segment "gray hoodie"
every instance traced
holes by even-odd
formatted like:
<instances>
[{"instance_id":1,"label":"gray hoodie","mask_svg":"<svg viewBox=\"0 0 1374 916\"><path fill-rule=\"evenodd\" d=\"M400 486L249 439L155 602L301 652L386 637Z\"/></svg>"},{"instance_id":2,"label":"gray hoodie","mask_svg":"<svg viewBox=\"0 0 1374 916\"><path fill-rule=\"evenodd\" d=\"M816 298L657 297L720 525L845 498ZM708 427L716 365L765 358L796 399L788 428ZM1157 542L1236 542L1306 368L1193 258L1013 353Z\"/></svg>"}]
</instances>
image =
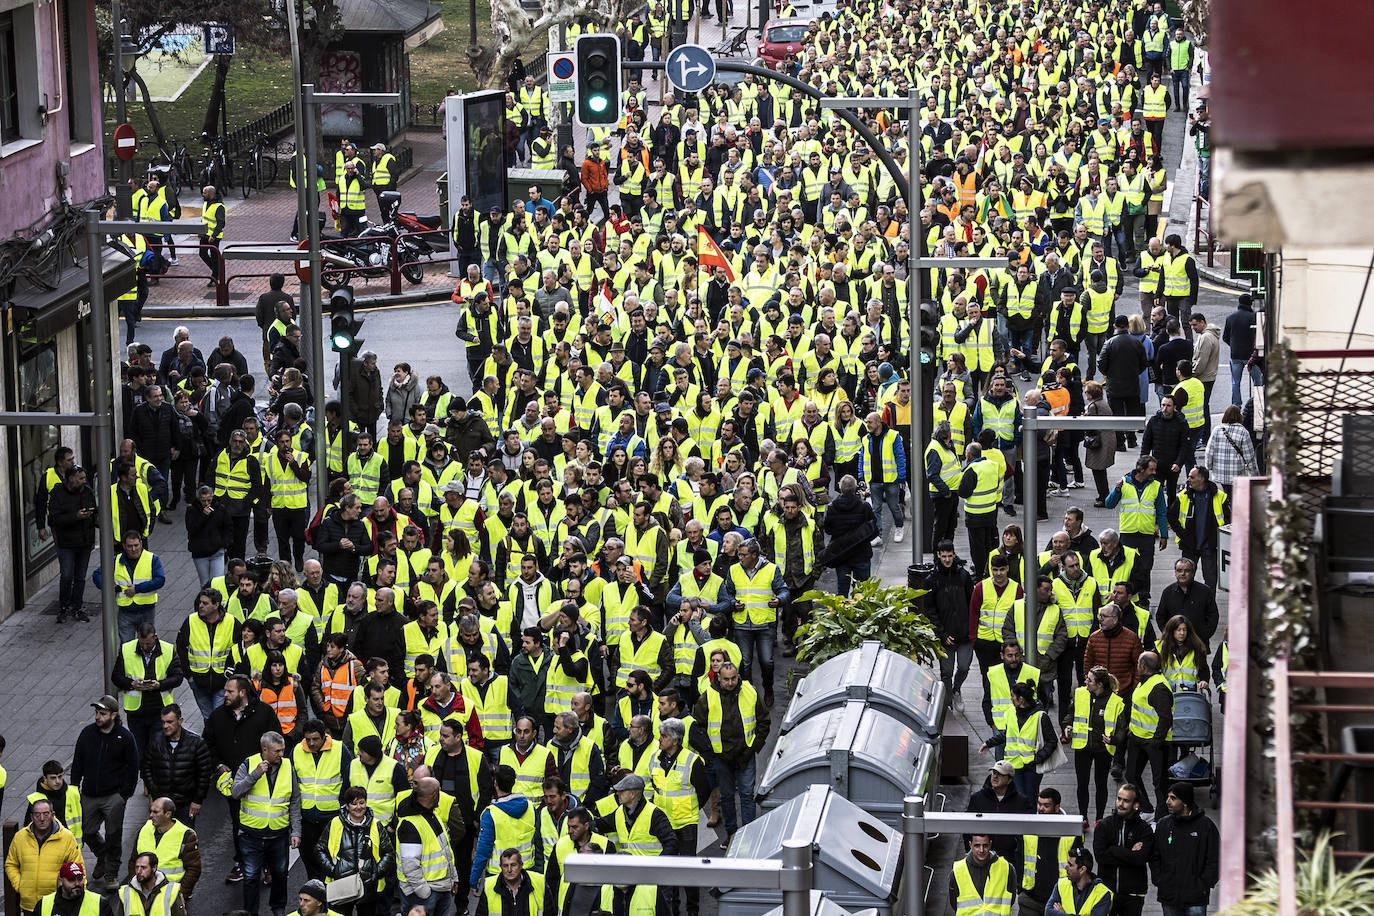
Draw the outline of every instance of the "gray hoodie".
<instances>
[{"instance_id":1,"label":"gray hoodie","mask_svg":"<svg viewBox=\"0 0 1374 916\"><path fill-rule=\"evenodd\" d=\"M1221 328L1213 324L1208 324L1203 332L1194 336L1193 361L1194 377L1206 383L1215 382L1218 370Z\"/></svg>"}]
</instances>

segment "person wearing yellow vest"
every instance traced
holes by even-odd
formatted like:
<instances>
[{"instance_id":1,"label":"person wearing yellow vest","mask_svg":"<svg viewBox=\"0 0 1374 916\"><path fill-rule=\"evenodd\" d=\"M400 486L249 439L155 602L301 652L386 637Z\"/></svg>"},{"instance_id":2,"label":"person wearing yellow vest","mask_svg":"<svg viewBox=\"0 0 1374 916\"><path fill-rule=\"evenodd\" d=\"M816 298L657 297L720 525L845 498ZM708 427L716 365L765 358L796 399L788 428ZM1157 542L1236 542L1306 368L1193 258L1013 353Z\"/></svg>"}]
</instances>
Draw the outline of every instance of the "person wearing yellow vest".
<instances>
[{"instance_id":1,"label":"person wearing yellow vest","mask_svg":"<svg viewBox=\"0 0 1374 916\"><path fill-rule=\"evenodd\" d=\"M208 185L201 190L204 203L202 211L202 230L199 238L200 246L199 252L201 260L205 263L210 273L206 287L215 287L222 277L221 254L219 248L225 230L226 214L225 206L214 186Z\"/></svg>"},{"instance_id":2,"label":"person wearing yellow vest","mask_svg":"<svg viewBox=\"0 0 1374 916\"><path fill-rule=\"evenodd\" d=\"M908 484L907 456L902 437L897 431L887 428L877 411L868 414L864 421L867 433L863 440L859 456L858 481L867 484L873 510L878 522L878 529L873 541L873 546L880 546L882 542L882 510L885 503L892 514L895 542L899 543L903 540L905 531L904 497Z\"/></svg>"},{"instance_id":3,"label":"person wearing yellow vest","mask_svg":"<svg viewBox=\"0 0 1374 916\"><path fill-rule=\"evenodd\" d=\"M766 744L770 725L769 709L760 699L753 687L742 679L739 669L728 660L721 664L714 679L694 706L690 746L699 750L708 761L721 791L721 809L726 833L734 833L738 827L753 821L755 817L754 781L756 756ZM735 801L736 791L740 799L738 818Z\"/></svg>"},{"instance_id":4,"label":"person wearing yellow vest","mask_svg":"<svg viewBox=\"0 0 1374 916\"><path fill-rule=\"evenodd\" d=\"M641 775L630 773L612 786L617 804L613 811L597 819L595 825L598 832L616 836L617 851L634 856L675 856L681 851L676 833L667 814L661 808L645 799L646 780ZM652 916L656 913L672 912L665 887L648 884L639 884L616 890L616 912L625 912L630 916Z\"/></svg>"},{"instance_id":5,"label":"person wearing yellow vest","mask_svg":"<svg viewBox=\"0 0 1374 916\"><path fill-rule=\"evenodd\" d=\"M139 855L151 853L156 856L157 866L169 881L180 885L181 893L187 897L192 896L201 874L201 856L197 835L193 829L175 818L175 805L172 799L160 796L149 801L150 819L140 828L129 863L129 871L133 874Z\"/></svg>"},{"instance_id":6,"label":"person wearing yellow vest","mask_svg":"<svg viewBox=\"0 0 1374 916\"><path fill-rule=\"evenodd\" d=\"M1055 681L1051 678L1055 671L1072 670L1071 659L1064 654L1069 642L1065 621L1060 608L1056 602L1052 581L1049 576L1041 574L1036 577L1036 584L1038 625L1033 636L1036 642L1036 666L1047 675L1043 684L1044 704L1047 709L1053 704ZM1023 642L1025 635L1025 600L1020 598L1013 603L1012 611L1005 616L1001 631L1003 643L1010 641Z\"/></svg>"},{"instance_id":7,"label":"person wearing yellow vest","mask_svg":"<svg viewBox=\"0 0 1374 916\"><path fill-rule=\"evenodd\" d=\"M284 561L293 560L298 573L304 566L305 532L309 516L308 484L311 478L310 457L294 448L292 433L284 428L275 435L276 448L263 457L263 469L269 483L271 516L276 533L279 553Z\"/></svg>"},{"instance_id":8,"label":"person wearing yellow vest","mask_svg":"<svg viewBox=\"0 0 1374 916\"><path fill-rule=\"evenodd\" d=\"M1161 74L1157 71L1150 75L1149 83L1142 92L1142 111L1145 127L1150 132L1155 149L1162 149L1164 126L1171 100L1168 88L1162 85Z\"/></svg>"},{"instance_id":9,"label":"person wearing yellow vest","mask_svg":"<svg viewBox=\"0 0 1374 916\"><path fill-rule=\"evenodd\" d=\"M400 169L395 156L388 151L385 143L377 142L371 146L372 162L369 179L380 209L381 205L381 194L395 190ZM382 208L382 222L389 221L387 212Z\"/></svg>"},{"instance_id":10,"label":"person wearing yellow vest","mask_svg":"<svg viewBox=\"0 0 1374 916\"><path fill-rule=\"evenodd\" d=\"M960 447L949 421L940 419L933 427L931 440L926 448L924 457L925 467L924 475L927 482L933 509L928 539L930 544L937 544L945 540L953 540L957 523L958 503L958 490L964 471L960 458ZM956 405L966 417L966 407L961 401ZM961 427L960 437L965 433Z\"/></svg>"},{"instance_id":11,"label":"person wearing yellow vest","mask_svg":"<svg viewBox=\"0 0 1374 916\"><path fill-rule=\"evenodd\" d=\"M146 547L143 535L130 529L123 537L123 551L116 559L114 573L118 611L118 632L121 644L135 639L138 623L154 621L158 590L162 588L166 581L163 565L159 557ZM101 571L98 566L92 573L92 580L98 588L102 586Z\"/></svg>"},{"instance_id":12,"label":"person wearing yellow vest","mask_svg":"<svg viewBox=\"0 0 1374 916\"><path fill-rule=\"evenodd\" d=\"M137 624L134 638L122 644L110 680L123 693L122 702L127 726L134 737L140 756L145 754L151 736L160 729L160 712L173 701L172 690L183 681L183 673L173 645L159 638L152 620L144 620Z\"/></svg>"},{"instance_id":13,"label":"person wearing yellow vest","mask_svg":"<svg viewBox=\"0 0 1374 916\"><path fill-rule=\"evenodd\" d=\"M968 854L954 862L948 886L948 898L951 912L964 916L1010 916L1020 882L1016 867L1007 859L993 851L993 841L991 835L974 833L970 838Z\"/></svg>"},{"instance_id":14,"label":"person wearing yellow vest","mask_svg":"<svg viewBox=\"0 0 1374 916\"><path fill-rule=\"evenodd\" d=\"M1046 904L1045 912L1070 916L1106 916L1113 911L1114 894L1102 881L1093 874L1093 855L1082 846L1080 840L1074 840L1075 845L1069 850L1063 876L1056 882Z\"/></svg>"},{"instance_id":15,"label":"person wearing yellow vest","mask_svg":"<svg viewBox=\"0 0 1374 916\"><path fill-rule=\"evenodd\" d=\"M249 756L240 764L232 780L229 797L238 802L239 847L242 855L244 909L257 916L261 877L264 866L272 873L269 905L274 912L285 912L289 848L299 848L301 829L300 788L293 765L285 757L285 740L279 732L264 733L259 741L260 753Z\"/></svg>"},{"instance_id":16,"label":"person wearing yellow vest","mask_svg":"<svg viewBox=\"0 0 1374 916\"><path fill-rule=\"evenodd\" d=\"M1193 331L1188 319L1196 308L1199 286L1199 279L1195 257L1183 246L1181 236L1175 233L1167 236L1164 242L1169 258L1163 272L1163 303L1169 316L1178 319L1183 326L1185 334L1190 340L1193 336Z\"/></svg>"},{"instance_id":17,"label":"person wearing yellow vest","mask_svg":"<svg viewBox=\"0 0 1374 916\"><path fill-rule=\"evenodd\" d=\"M400 884L401 907L407 913L416 905L437 916L448 912L453 900L452 895L464 863L458 861L450 844L446 825L440 813L441 790L439 781L431 776L417 778L415 790L399 804L396 810L395 854L396 876Z\"/></svg>"},{"instance_id":18,"label":"person wearing yellow vest","mask_svg":"<svg viewBox=\"0 0 1374 916\"><path fill-rule=\"evenodd\" d=\"M63 776L64 768L59 761L49 760L42 766L42 774L36 782L34 791L27 796L26 800L30 810L37 801L44 800L50 802L58 823L70 830L79 845L83 840L83 816L81 794L77 787L66 782ZM31 820L31 815L26 815L25 821Z\"/></svg>"},{"instance_id":19,"label":"person wearing yellow vest","mask_svg":"<svg viewBox=\"0 0 1374 916\"><path fill-rule=\"evenodd\" d=\"M1107 799L1107 779L1116 750L1120 744L1124 724L1121 719L1125 708L1116 677L1099 665L1086 672L1084 686L1076 688L1071 703L1062 704L1061 724L1064 737L1069 739L1075 758L1078 810L1082 813L1085 825L1089 823L1089 777L1095 778L1095 808L1098 822L1103 818Z\"/></svg>"},{"instance_id":20,"label":"person wearing yellow vest","mask_svg":"<svg viewBox=\"0 0 1374 916\"><path fill-rule=\"evenodd\" d=\"M1028 799L1038 795L1043 774L1056 767L1063 758L1057 728L1051 716L1038 702L1039 692L1034 681L1023 678L1011 683L1009 690L1011 702L1000 719L1001 730L984 741L979 750L982 755L992 748L1000 748L1005 762L1011 763L1014 769L1013 784L1019 794ZM1026 669L1036 670L1023 665L1023 675Z\"/></svg>"},{"instance_id":21,"label":"person wearing yellow vest","mask_svg":"<svg viewBox=\"0 0 1374 916\"><path fill-rule=\"evenodd\" d=\"M487 878L483 892L479 897L475 912L476 916L537 916L544 902L545 896L544 877L540 873L526 869L523 855L518 850L508 849L500 852L499 873Z\"/></svg>"},{"instance_id":22,"label":"person wearing yellow vest","mask_svg":"<svg viewBox=\"0 0 1374 916\"><path fill-rule=\"evenodd\" d=\"M494 779L495 793L493 800L481 814L469 879L472 894L476 896L483 891L486 876L498 873L501 852L511 848L519 851L523 859L534 861L537 826L535 803L522 793L516 792L517 775L515 769L505 763L497 766Z\"/></svg>"},{"instance_id":23,"label":"person wearing yellow vest","mask_svg":"<svg viewBox=\"0 0 1374 916\"><path fill-rule=\"evenodd\" d=\"M590 804L605 796L607 789L604 760L601 750L589 736L582 734L577 716L568 710L553 717L552 732L548 747L554 759L558 774L571 792L583 803ZM551 849L553 840L548 841Z\"/></svg>"},{"instance_id":24,"label":"person wearing yellow vest","mask_svg":"<svg viewBox=\"0 0 1374 916\"><path fill-rule=\"evenodd\" d=\"M978 660L985 690L984 697L985 714L990 707L987 686L990 672L998 667L1004 650L1003 627L1016 601L1024 599L1024 588L1011 578L1011 557L999 552L984 562L983 568L988 568L990 575L978 581L973 587L970 604L976 615L977 630L974 634L974 653ZM996 713L989 723L995 725ZM1003 698L1009 706L1009 695Z\"/></svg>"},{"instance_id":25,"label":"person wearing yellow vest","mask_svg":"<svg viewBox=\"0 0 1374 916\"><path fill-rule=\"evenodd\" d=\"M1158 461L1147 454L1137 459L1135 466L1108 495L1105 504L1108 509L1117 509L1119 518L1119 540L1122 547L1134 549L1137 554L1130 577L1143 601L1149 602L1150 576L1156 550L1163 551L1167 545L1168 524L1165 487L1157 477ZM1092 569L1100 588L1111 587ZM1149 448L1147 440L1141 444Z\"/></svg>"},{"instance_id":26,"label":"person wearing yellow vest","mask_svg":"<svg viewBox=\"0 0 1374 916\"><path fill-rule=\"evenodd\" d=\"M302 725L303 740L293 750L291 757L301 788L302 826L302 840L301 857L310 878L325 877L325 865L320 850L320 840L327 828L339 816L340 800L346 776L350 771L353 756L341 742L333 739L324 723L317 719L310 719Z\"/></svg>"},{"instance_id":27,"label":"person wearing yellow vest","mask_svg":"<svg viewBox=\"0 0 1374 916\"><path fill-rule=\"evenodd\" d=\"M1189 430L1187 443L1181 448L1184 469L1191 468L1195 461L1196 450L1200 442L1205 445L1209 430L1208 388L1195 374L1192 359L1177 360L1176 369L1179 381L1171 393L1177 410L1181 412ZM1172 490L1173 481L1168 481L1168 487Z\"/></svg>"},{"instance_id":28,"label":"person wearing yellow vest","mask_svg":"<svg viewBox=\"0 0 1374 916\"><path fill-rule=\"evenodd\" d=\"M730 568L730 577L724 582L724 596L732 601L735 639L741 650L740 670L744 679L750 679L755 659L759 662L760 680L764 688L764 702L771 706L773 698L773 652L777 630L777 609L792 599L778 566L762 558L759 540L751 538L741 544L737 552L738 562ZM894 432L885 436L888 441L900 441Z\"/></svg>"},{"instance_id":29,"label":"person wearing yellow vest","mask_svg":"<svg viewBox=\"0 0 1374 916\"><path fill-rule=\"evenodd\" d=\"M565 912L586 912L600 904L600 910L610 913L613 906L613 887L609 885L571 885L562 880L563 863L571 852L612 854L617 849L609 839L593 832L593 812L582 806L569 810L566 820L567 832L554 845L553 854L544 861L544 875L546 890L546 899L551 906L545 906L545 912L552 916Z\"/></svg>"},{"instance_id":30,"label":"person wearing yellow vest","mask_svg":"<svg viewBox=\"0 0 1374 916\"><path fill-rule=\"evenodd\" d=\"M349 765L347 780L349 785L364 787L367 793L368 806L381 824L386 825L392 821L395 815L397 796L410 786L405 769L393 758L385 754L383 741L376 735L368 735L357 741L356 755Z\"/></svg>"},{"instance_id":31,"label":"person wearing yellow vest","mask_svg":"<svg viewBox=\"0 0 1374 916\"><path fill-rule=\"evenodd\" d=\"M365 192L370 183L359 167L356 158L346 162L342 179L339 183L339 229L342 235L349 237L357 236L365 224L366 216Z\"/></svg>"},{"instance_id":32,"label":"person wearing yellow vest","mask_svg":"<svg viewBox=\"0 0 1374 916\"><path fill-rule=\"evenodd\" d=\"M1022 835L1022 878L1020 886L1019 905L1022 913L1046 913L1046 903L1058 882L1064 875L1071 851L1083 847L1083 836L1042 837L1034 833ZM1063 815L1061 793L1053 787L1046 787L1039 790L1035 799L1035 811L1037 815L1052 816Z\"/></svg>"},{"instance_id":33,"label":"person wearing yellow vest","mask_svg":"<svg viewBox=\"0 0 1374 916\"><path fill-rule=\"evenodd\" d=\"M682 720L674 717L662 720L659 727L658 753L654 755L651 767L654 804L666 814L677 839L679 849L696 851L700 813L711 797L712 789L703 761L697 754L685 747L686 727ZM690 886L686 891L686 913L699 912L700 890ZM669 886L664 890L674 913L679 912L677 887Z\"/></svg>"},{"instance_id":34,"label":"person wearing yellow vest","mask_svg":"<svg viewBox=\"0 0 1374 916\"><path fill-rule=\"evenodd\" d=\"M119 887L115 899L117 905L112 907L116 916L186 916L186 902L181 885L162 871L159 856L152 851L135 854L132 860L133 864L127 882Z\"/></svg>"},{"instance_id":35,"label":"person wearing yellow vest","mask_svg":"<svg viewBox=\"0 0 1374 916\"><path fill-rule=\"evenodd\" d=\"M1129 723L1126 738L1126 781L1143 788L1146 784L1142 780L1146 763L1150 764L1158 807L1164 809L1164 794L1169 776L1164 763L1168 737L1171 733L1173 714L1173 693L1161 672L1161 662L1158 654L1152 651L1144 651L1137 660L1136 675L1137 684L1127 701L1124 717ZM1146 794L1141 799L1141 814L1149 814L1155 811Z\"/></svg>"},{"instance_id":36,"label":"person wearing yellow vest","mask_svg":"<svg viewBox=\"0 0 1374 916\"><path fill-rule=\"evenodd\" d=\"M1204 583L1215 592L1218 586L1220 528L1230 523L1230 505L1226 493L1210 479L1210 471L1199 464L1189 471L1186 486L1180 489L1176 499L1169 504L1168 521L1183 557L1200 566Z\"/></svg>"}]
</instances>

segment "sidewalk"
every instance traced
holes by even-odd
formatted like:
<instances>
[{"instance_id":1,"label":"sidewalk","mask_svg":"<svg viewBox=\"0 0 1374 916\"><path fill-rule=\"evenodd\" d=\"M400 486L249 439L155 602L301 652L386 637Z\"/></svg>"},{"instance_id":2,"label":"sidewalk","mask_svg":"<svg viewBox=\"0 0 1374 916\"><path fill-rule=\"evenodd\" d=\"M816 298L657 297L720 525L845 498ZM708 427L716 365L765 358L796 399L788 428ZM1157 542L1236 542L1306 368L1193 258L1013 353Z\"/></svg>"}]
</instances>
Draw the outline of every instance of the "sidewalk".
<instances>
[{"instance_id":1,"label":"sidewalk","mask_svg":"<svg viewBox=\"0 0 1374 916\"><path fill-rule=\"evenodd\" d=\"M216 305L214 288L205 286L209 271L196 252L196 239L177 237L180 264L172 267L157 286L151 287L144 312L144 319L238 315L252 315L258 295L268 289L269 276L277 271L288 275L288 289L295 287L292 262L236 260L226 261L230 305L223 307ZM244 200L236 187L222 197L226 210L226 228L222 249L246 245L288 245L291 226L297 210L297 192L289 185L285 170L291 168L289 159L279 159L278 179L270 188ZM444 137L437 131L411 130L404 142L413 149L413 166L399 180L403 209L423 216L439 212L437 180L446 169ZM445 261L426 268L424 282L416 287L404 283L402 293L425 291L434 298L447 297L452 288ZM352 280L357 296L390 294L389 279L383 277ZM197 193L194 200L183 201L183 220L199 219L201 202ZM380 219L374 194L365 193L369 218L375 223ZM324 165L326 181L332 186L333 154ZM326 215L326 234L337 234Z\"/></svg>"}]
</instances>

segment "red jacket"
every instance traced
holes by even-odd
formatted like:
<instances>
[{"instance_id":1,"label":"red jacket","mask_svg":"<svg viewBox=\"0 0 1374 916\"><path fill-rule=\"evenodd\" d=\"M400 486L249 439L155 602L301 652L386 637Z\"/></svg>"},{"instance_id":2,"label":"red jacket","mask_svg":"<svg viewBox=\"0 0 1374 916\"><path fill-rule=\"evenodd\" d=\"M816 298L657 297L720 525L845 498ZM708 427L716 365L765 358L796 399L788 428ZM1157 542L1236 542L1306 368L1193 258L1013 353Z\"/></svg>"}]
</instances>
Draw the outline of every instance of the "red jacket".
<instances>
[{"instance_id":1,"label":"red jacket","mask_svg":"<svg viewBox=\"0 0 1374 916\"><path fill-rule=\"evenodd\" d=\"M1135 685L1136 663L1142 651L1141 643L1135 631L1123 625L1117 628L1110 636L1101 629L1095 630L1088 638L1084 654L1084 671L1100 665L1105 668L1118 679L1118 694L1126 699Z\"/></svg>"}]
</instances>

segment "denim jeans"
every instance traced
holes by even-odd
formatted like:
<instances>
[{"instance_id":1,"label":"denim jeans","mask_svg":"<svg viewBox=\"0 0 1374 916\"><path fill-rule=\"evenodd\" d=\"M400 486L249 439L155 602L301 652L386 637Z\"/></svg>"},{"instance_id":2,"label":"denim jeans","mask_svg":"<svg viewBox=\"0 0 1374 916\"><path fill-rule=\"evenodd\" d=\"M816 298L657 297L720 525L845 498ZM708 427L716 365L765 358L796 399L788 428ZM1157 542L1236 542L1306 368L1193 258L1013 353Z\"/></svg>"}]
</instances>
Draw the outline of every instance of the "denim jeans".
<instances>
[{"instance_id":1,"label":"denim jeans","mask_svg":"<svg viewBox=\"0 0 1374 916\"><path fill-rule=\"evenodd\" d=\"M59 600L59 612L64 613L81 609L85 580L92 548L68 548L58 547L57 552L60 571Z\"/></svg>"},{"instance_id":2,"label":"denim jeans","mask_svg":"<svg viewBox=\"0 0 1374 916\"><path fill-rule=\"evenodd\" d=\"M1198 156L1198 194L1205 200L1210 200L1210 188L1211 156Z\"/></svg>"},{"instance_id":3,"label":"denim jeans","mask_svg":"<svg viewBox=\"0 0 1374 916\"><path fill-rule=\"evenodd\" d=\"M718 758L710 764L720 788L720 801L724 828L729 834L734 832L740 827L750 823L756 818L755 791L755 780L756 766L754 757L750 757L749 762L741 769L733 768ZM737 816L735 798L737 792L739 796L739 811Z\"/></svg>"},{"instance_id":4,"label":"denim jeans","mask_svg":"<svg viewBox=\"0 0 1374 916\"><path fill-rule=\"evenodd\" d=\"M252 916L258 916L261 877L264 867L271 872L272 881L269 896L269 906L274 911L285 911L287 899L289 840L288 830L264 830L249 828L241 828L240 842L243 858L243 908Z\"/></svg>"},{"instance_id":5,"label":"denim jeans","mask_svg":"<svg viewBox=\"0 0 1374 916\"><path fill-rule=\"evenodd\" d=\"M203 721L207 722L210 715L214 709L223 704L224 698L224 692L223 688L211 691L203 688L191 680L190 685L193 696L201 713Z\"/></svg>"},{"instance_id":6,"label":"denim jeans","mask_svg":"<svg viewBox=\"0 0 1374 916\"><path fill-rule=\"evenodd\" d=\"M1014 770L1013 777L1013 784L1017 791L1025 798L1032 798L1037 797L1043 775L1037 772L1033 763Z\"/></svg>"},{"instance_id":7,"label":"denim jeans","mask_svg":"<svg viewBox=\"0 0 1374 916\"><path fill-rule=\"evenodd\" d=\"M1011 331L1011 347L1024 353L1025 357L1016 357L1015 361L1020 371L1029 371L1034 367L1032 362L1034 355L1036 339L1034 328L1027 328Z\"/></svg>"},{"instance_id":8,"label":"denim jeans","mask_svg":"<svg viewBox=\"0 0 1374 916\"><path fill-rule=\"evenodd\" d=\"M224 574L225 566L226 551L222 549L216 553L208 557L193 558L198 579L203 587L216 578Z\"/></svg>"},{"instance_id":9,"label":"denim jeans","mask_svg":"<svg viewBox=\"0 0 1374 916\"><path fill-rule=\"evenodd\" d=\"M1203 905L1188 906L1182 907L1165 905L1161 904L1163 916L1206 916L1207 906Z\"/></svg>"},{"instance_id":10,"label":"denim jeans","mask_svg":"<svg viewBox=\"0 0 1374 916\"><path fill-rule=\"evenodd\" d=\"M1175 106L1179 110L1186 110L1189 103L1190 76L1191 72L1186 69L1177 69L1171 71L1172 94Z\"/></svg>"},{"instance_id":11,"label":"denim jeans","mask_svg":"<svg viewBox=\"0 0 1374 916\"><path fill-rule=\"evenodd\" d=\"M877 519L878 527L878 536L882 536L883 526L882 506L886 503L891 512L896 528L903 528L905 524L904 514L901 503L901 487L899 481L890 483L870 483L870 499L872 508Z\"/></svg>"},{"instance_id":12,"label":"denim jeans","mask_svg":"<svg viewBox=\"0 0 1374 916\"><path fill-rule=\"evenodd\" d=\"M774 666L774 647L777 631L777 622L761 626L735 626L735 636L741 652L740 671L742 679L754 681L757 689L771 691ZM761 679L755 679L751 677L756 653L761 670Z\"/></svg>"},{"instance_id":13,"label":"denim jeans","mask_svg":"<svg viewBox=\"0 0 1374 916\"><path fill-rule=\"evenodd\" d=\"M1243 400L1241 394L1243 377L1247 374L1246 369L1247 360L1239 360L1231 359L1230 363L1231 381L1231 404L1238 407L1243 406ZM1260 387L1262 383L1261 373L1258 366L1251 364L1248 371L1252 387Z\"/></svg>"},{"instance_id":14,"label":"denim jeans","mask_svg":"<svg viewBox=\"0 0 1374 916\"><path fill-rule=\"evenodd\" d=\"M854 582L860 581L871 577L871 562L855 565L837 565L835 569L837 577L837 593L841 596L848 596Z\"/></svg>"},{"instance_id":15,"label":"denim jeans","mask_svg":"<svg viewBox=\"0 0 1374 916\"><path fill-rule=\"evenodd\" d=\"M447 916L452 905L452 894L448 892L431 891L430 895L422 900L419 896L401 893L401 912L409 913L411 907L420 906L425 910L426 916ZM462 901L465 906L467 901Z\"/></svg>"},{"instance_id":16,"label":"denim jeans","mask_svg":"<svg viewBox=\"0 0 1374 916\"><path fill-rule=\"evenodd\" d=\"M117 624L118 636L121 644L135 639L137 626L144 621L152 623L155 617L155 605L138 605L127 608L120 608L117 615Z\"/></svg>"}]
</instances>

